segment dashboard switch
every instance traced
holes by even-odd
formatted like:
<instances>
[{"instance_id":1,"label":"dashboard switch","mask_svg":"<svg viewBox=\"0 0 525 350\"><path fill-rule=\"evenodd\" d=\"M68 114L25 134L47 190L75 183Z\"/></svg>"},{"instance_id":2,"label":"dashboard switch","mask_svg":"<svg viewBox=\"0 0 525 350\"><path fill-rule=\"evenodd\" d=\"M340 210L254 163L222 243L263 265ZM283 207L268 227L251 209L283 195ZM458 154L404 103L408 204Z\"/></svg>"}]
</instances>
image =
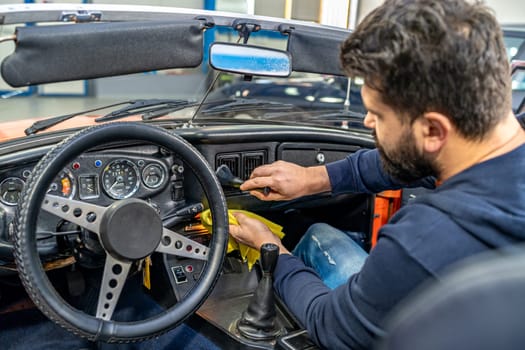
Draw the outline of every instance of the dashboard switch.
<instances>
[{"instance_id":1,"label":"dashboard switch","mask_svg":"<svg viewBox=\"0 0 525 350\"><path fill-rule=\"evenodd\" d=\"M178 202L176 201L180 201L184 199L184 189L182 181L176 180L178 181L173 182L172 189L172 200Z\"/></svg>"},{"instance_id":2,"label":"dashboard switch","mask_svg":"<svg viewBox=\"0 0 525 350\"><path fill-rule=\"evenodd\" d=\"M174 266L173 265L172 270L176 283L179 284L184 283L188 281L187 277L182 266L178 265L180 266Z\"/></svg>"}]
</instances>

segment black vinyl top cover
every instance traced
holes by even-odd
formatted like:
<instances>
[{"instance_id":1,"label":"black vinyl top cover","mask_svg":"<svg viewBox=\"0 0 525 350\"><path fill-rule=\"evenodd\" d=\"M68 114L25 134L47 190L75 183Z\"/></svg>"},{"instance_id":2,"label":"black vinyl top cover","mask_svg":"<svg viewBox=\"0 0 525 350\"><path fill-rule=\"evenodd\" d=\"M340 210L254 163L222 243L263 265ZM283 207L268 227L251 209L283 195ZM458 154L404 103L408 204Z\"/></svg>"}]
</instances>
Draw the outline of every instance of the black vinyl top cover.
<instances>
[{"instance_id":1,"label":"black vinyl top cover","mask_svg":"<svg viewBox=\"0 0 525 350\"><path fill-rule=\"evenodd\" d=\"M36 84L103 77L172 68L195 67L201 63L203 55L203 33L204 25L200 20L173 23L156 21L138 22L93 23L39 26L18 27L16 31L16 47L14 53L5 58L1 66L1 73L5 81L13 87L18 87Z\"/></svg>"},{"instance_id":2,"label":"black vinyl top cover","mask_svg":"<svg viewBox=\"0 0 525 350\"><path fill-rule=\"evenodd\" d=\"M327 74L344 76L345 75L340 64L339 54L341 45L346 38L350 35L350 31L343 30L327 34L327 32L320 33L313 30L297 29L292 29L288 31L289 35L287 50L292 54L292 71L315 72L322 74Z\"/></svg>"}]
</instances>

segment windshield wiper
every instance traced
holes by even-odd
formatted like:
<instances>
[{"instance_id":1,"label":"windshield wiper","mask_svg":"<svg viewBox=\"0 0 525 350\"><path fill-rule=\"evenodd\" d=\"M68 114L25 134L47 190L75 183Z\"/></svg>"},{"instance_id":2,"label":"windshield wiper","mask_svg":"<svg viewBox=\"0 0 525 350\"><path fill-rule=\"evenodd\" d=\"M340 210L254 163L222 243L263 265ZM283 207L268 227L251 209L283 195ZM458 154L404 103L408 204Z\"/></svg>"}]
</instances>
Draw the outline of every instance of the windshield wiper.
<instances>
[{"instance_id":1,"label":"windshield wiper","mask_svg":"<svg viewBox=\"0 0 525 350\"><path fill-rule=\"evenodd\" d=\"M31 135L36 133L47 129L62 122L70 119L77 116L82 115L96 111L105 109L125 104L129 104L135 101L124 101L122 102L116 103L83 111L49 118L44 120L37 121L24 131L26 135Z\"/></svg>"},{"instance_id":2,"label":"windshield wiper","mask_svg":"<svg viewBox=\"0 0 525 350\"><path fill-rule=\"evenodd\" d=\"M201 111L201 114L205 115L210 114L216 114L225 112L238 111L242 111L258 109L266 109L271 110L276 109L280 110L285 109L292 109L296 107L291 104L282 103L273 101L254 99L237 99L232 102L212 107Z\"/></svg>"},{"instance_id":3,"label":"windshield wiper","mask_svg":"<svg viewBox=\"0 0 525 350\"><path fill-rule=\"evenodd\" d=\"M268 113L263 115L261 119L268 120L272 120L276 119L281 120L291 120L301 122L315 122L315 124L326 122L332 122L341 123L340 127L346 128L349 127L354 127L363 128L364 126L363 122L365 117L365 114L359 112L343 109L345 110L328 110L300 111L284 112Z\"/></svg>"},{"instance_id":4,"label":"windshield wiper","mask_svg":"<svg viewBox=\"0 0 525 350\"><path fill-rule=\"evenodd\" d=\"M77 116L101 110L126 104L129 105L95 119L95 122L102 122L114 120L137 114L142 114L142 119L147 121L190 106L196 102L179 99L141 99L139 100L133 100L125 101L69 114L53 117L33 123L30 127L25 130L25 135L31 135L49 128L62 122Z\"/></svg>"},{"instance_id":5,"label":"windshield wiper","mask_svg":"<svg viewBox=\"0 0 525 350\"><path fill-rule=\"evenodd\" d=\"M114 120L126 117L131 115L142 114L142 120L150 120L167 114L190 106L195 104L195 101L184 100L180 99L147 99L145 100L139 100L133 101L130 105L111 112L99 118L95 119L96 122L102 122Z\"/></svg>"},{"instance_id":6,"label":"windshield wiper","mask_svg":"<svg viewBox=\"0 0 525 350\"><path fill-rule=\"evenodd\" d=\"M328 120L340 120L342 119L347 120L358 121L362 122L365 118L365 114L353 111L347 110L328 110L330 111L322 110L309 110L311 111L299 110L301 111L283 112L276 112L268 113L263 116L263 119L267 120L270 119L276 119L290 117L300 116L300 120L321 120L319 119Z\"/></svg>"},{"instance_id":7,"label":"windshield wiper","mask_svg":"<svg viewBox=\"0 0 525 350\"><path fill-rule=\"evenodd\" d=\"M355 121L363 121L365 117L365 114L353 111L347 110L338 110L336 111L326 112L318 114L306 116L305 119L311 120L324 119L351 119Z\"/></svg>"},{"instance_id":8,"label":"windshield wiper","mask_svg":"<svg viewBox=\"0 0 525 350\"><path fill-rule=\"evenodd\" d=\"M315 123L323 122L328 123L332 122L336 126L346 129L357 128L363 130L372 131L365 127L364 124L365 114L358 112L347 110L342 110L327 112L314 115L310 115L304 116L304 120L308 122L315 121Z\"/></svg>"}]
</instances>

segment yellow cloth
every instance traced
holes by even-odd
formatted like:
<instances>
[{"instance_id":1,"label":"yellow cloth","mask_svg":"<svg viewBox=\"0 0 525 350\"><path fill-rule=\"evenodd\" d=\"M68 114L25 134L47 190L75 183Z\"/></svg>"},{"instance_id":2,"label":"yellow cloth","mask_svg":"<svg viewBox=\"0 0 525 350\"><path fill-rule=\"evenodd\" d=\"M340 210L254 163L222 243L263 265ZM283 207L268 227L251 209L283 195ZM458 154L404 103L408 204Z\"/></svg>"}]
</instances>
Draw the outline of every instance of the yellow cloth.
<instances>
[{"instance_id":1,"label":"yellow cloth","mask_svg":"<svg viewBox=\"0 0 525 350\"><path fill-rule=\"evenodd\" d=\"M239 250L241 257L245 263L247 262L249 270L251 270L255 262L259 259L260 253L258 250L247 246L234 240L234 239L230 234L229 238L227 250L228 253L232 251ZM266 224L275 235L282 239L285 235L282 231L282 226L270 221L265 218L251 212L242 210L228 210L229 224L238 225L237 220L233 214L235 212L239 212L244 214L249 217L259 220ZM211 211L208 209L201 213L201 222L211 233L212 222Z\"/></svg>"}]
</instances>

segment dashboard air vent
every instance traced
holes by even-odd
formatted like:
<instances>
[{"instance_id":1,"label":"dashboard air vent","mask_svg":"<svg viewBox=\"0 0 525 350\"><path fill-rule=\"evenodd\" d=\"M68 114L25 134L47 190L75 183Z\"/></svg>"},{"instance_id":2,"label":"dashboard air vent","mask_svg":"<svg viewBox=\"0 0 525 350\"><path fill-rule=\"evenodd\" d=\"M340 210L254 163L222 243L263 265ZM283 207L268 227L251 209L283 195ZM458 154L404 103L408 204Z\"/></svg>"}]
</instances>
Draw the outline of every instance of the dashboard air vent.
<instances>
[{"instance_id":1,"label":"dashboard air vent","mask_svg":"<svg viewBox=\"0 0 525 350\"><path fill-rule=\"evenodd\" d=\"M248 179L255 168L259 166L267 163L267 151L263 150L251 150L253 151L221 153L216 155L216 168L222 165L226 165L232 172L236 176L244 180Z\"/></svg>"},{"instance_id":2,"label":"dashboard air vent","mask_svg":"<svg viewBox=\"0 0 525 350\"><path fill-rule=\"evenodd\" d=\"M227 154L218 154L216 158L216 168L217 168L222 165L226 165L232 172L234 176L240 177L241 172L240 165L240 154L234 153L236 154L229 153Z\"/></svg>"},{"instance_id":3,"label":"dashboard air vent","mask_svg":"<svg viewBox=\"0 0 525 350\"><path fill-rule=\"evenodd\" d=\"M241 178L244 180L248 179L253 170L257 167L261 165L265 164L265 151L258 151L256 152L250 152L242 154L242 174Z\"/></svg>"}]
</instances>

